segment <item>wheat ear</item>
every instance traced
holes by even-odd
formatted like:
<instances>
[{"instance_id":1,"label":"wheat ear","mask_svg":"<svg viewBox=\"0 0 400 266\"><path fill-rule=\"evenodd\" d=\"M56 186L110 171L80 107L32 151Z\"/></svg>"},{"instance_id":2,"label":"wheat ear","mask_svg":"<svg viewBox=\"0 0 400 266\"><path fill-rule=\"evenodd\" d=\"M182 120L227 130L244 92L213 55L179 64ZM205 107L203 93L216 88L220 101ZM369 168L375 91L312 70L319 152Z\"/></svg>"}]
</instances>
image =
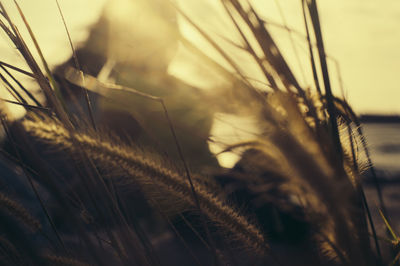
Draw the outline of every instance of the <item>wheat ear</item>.
<instances>
[{"instance_id":1,"label":"wheat ear","mask_svg":"<svg viewBox=\"0 0 400 266\"><path fill-rule=\"evenodd\" d=\"M67 131L61 124L49 119L45 120L40 119L24 120L23 125L26 131L32 135L48 143L59 147L73 153L79 152L79 149L84 150L90 158L96 162L99 166L111 169L122 169L128 173L136 182L143 186L150 186L154 190L161 190L162 193L173 196L183 201L190 206L195 206L193 201L192 192L186 178L182 175L146 157L132 148L115 143L109 140L100 139L98 135L94 137L87 134ZM231 237L235 240L243 243L250 249L260 254L264 254L268 250L268 246L265 241L263 235L256 226L251 223L236 210L225 201L218 197L203 184L199 182L195 182L195 188L199 201L201 209L210 219L215 222L223 229L229 232Z\"/></svg>"}]
</instances>

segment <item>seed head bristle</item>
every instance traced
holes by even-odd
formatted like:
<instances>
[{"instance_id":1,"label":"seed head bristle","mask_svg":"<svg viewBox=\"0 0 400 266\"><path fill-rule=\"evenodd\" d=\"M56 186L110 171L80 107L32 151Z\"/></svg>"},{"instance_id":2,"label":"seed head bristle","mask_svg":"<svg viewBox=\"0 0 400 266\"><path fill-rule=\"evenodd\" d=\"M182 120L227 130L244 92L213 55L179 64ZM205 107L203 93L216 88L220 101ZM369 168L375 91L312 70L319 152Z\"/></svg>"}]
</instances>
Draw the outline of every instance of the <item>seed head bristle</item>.
<instances>
[{"instance_id":1,"label":"seed head bristle","mask_svg":"<svg viewBox=\"0 0 400 266\"><path fill-rule=\"evenodd\" d=\"M129 147L106 140L102 140L98 135L93 137L87 134L76 132L71 133L64 128L61 124L49 119L45 121L40 119L33 119L22 122L24 127L28 133L52 145L73 153L79 152L80 150L85 151L88 156L101 167L124 170L137 183L142 186L156 190L160 190L164 195L176 198L183 201L188 205L195 206L192 195L192 192L185 176L158 163L157 160L147 158L142 154ZM242 242L251 250L255 251L260 254L264 254L268 250L268 246L265 241L263 235L256 226L251 223L233 207L207 188L203 183L194 181L195 189L201 209L207 217L232 235L234 239Z\"/></svg>"},{"instance_id":2,"label":"seed head bristle","mask_svg":"<svg viewBox=\"0 0 400 266\"><path fill-rule=\"evenodd\" d=\"M0 193L0 208L2 208L22 222L29 228L34 232L35 232L41 229L42 227L39 221L35 218L21 205L17 202L4 195L3 193Z\"/></svg>"}]
</instances>

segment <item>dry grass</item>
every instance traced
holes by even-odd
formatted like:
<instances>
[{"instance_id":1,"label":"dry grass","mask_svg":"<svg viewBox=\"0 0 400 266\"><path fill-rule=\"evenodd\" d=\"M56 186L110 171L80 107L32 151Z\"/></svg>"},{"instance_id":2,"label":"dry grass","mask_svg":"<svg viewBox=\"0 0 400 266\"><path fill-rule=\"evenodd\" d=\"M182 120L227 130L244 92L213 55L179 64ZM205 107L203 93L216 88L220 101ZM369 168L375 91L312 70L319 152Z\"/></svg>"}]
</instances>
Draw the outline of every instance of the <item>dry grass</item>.
<instances>
[{"instance_id":1,"label":"dry grass","mask_svg":"<svg viewBox=\"0 0 400 266\"><path fill-rule=\"evenodd\" d=\"M34 232L35 232L41 229L41 225L39 221L33 217L32 216L28 211L27 209L26 209L17 202L13 200L1 193L0 194L0 207L5 210L9 213L9 215L16 217L18 219Z\"/></svg>"},{"instance_id":2,"label":"dry grass","mask_svg":"<svg viewBox=\"0 0 400 266\"><path fill-rule=\"evenodd\" d=\"M191 209L195 209L196 205L193 199L190 185L183 173L178 173L159 164L154 156L146 156L140 155L141 152L123 146L115 142L102 140L100 136L92 137L86 134L75 132L71 136L61 123L54 122L49 119L43 120L33 119L24 121L23 125L26 131L42 141L46 142L52 146L65 150L73 154L78 154L81 150L101 168L111 171L114 169L121 170L128 173L129 177L141 186L145 192L153 195L159 192L164 200L170 200L169 197L183 202L191 207ZM200 182L195 182L194 185L201 209L211 220L217 223L222 229L227 231L231 238L241 242L244 247L261 254L263 254L268 250L268 246L264 240L263 235L256 226L250 223L231 206L213 193L210 189ZM151 199L157 201L156 197ZM197 177L199 180L204 178Z\"/></svg>"},{"instance_id":3,"label":"dry grass","mask_svg":"<svg viewBox=\"0 0 400 266\"><path fill-rule=\"evenodd\" d=\"M12 124L2 110L2 120L8 143L8 149L4 149L8 164L19 168L29 184L23 186L27 194L33 194L40 207L27 210L0 192L0 207L8 211L3 223L13 229L0 239L1 253L32 247L24 256L35 265L87 265L74 258L80 258L92 265L161 265L157 237L174 232L177 236L171 240L182 244L195 263L204 263L188 238L175 224L178 216L185 222L196 240L200 242L216 265L235 262L235 256L230 248L239 246L244 249L244 264L251 264L249 259L259 259L265 264L269 257L276 259L275 253L269 251L270 243L261 229L268 226L258 221L252 222L239 209L214 180L190 172L175 128L162 98L134 90L135 96L149 99L161 104L180 156L178 161L166 163L170 158L161 153L156 155L145 145L142 149L121 141L111 132L102 133L97 126L88 92L91 84L86 84L69 34L75 63L81 82L75 80L89 111L77 114L70 110L62 94L66 82L58 84L46 63L32 30L22 11L18 8L45 68L43 72L0 1L1 18L0 26L20 52L32 73L4 64L0 65L25 74L36 80L47 101L43 106L30 94L22 94L8 82L4 82L18 104L27 108L27 118ZM219 110L230 110L235 114L253 114L262 133L253 139L227 147L227 150L257 151L257 156L248 161L240 174L232 172L234 191L246 191L257 195L257 205L251 200L239 204L248 204L250 215L255 218L258 204L264 207L272 203L278 209L300 208L310 228L311 243L317 245L321 263L331 261L336 265L383 265L379 243L372 220L368 219L369 209L362 187L361 174L363 167L356 154L355 139L363 139L361 129L356 134L351 131L352 123L358 123L355 115L345 101L338 100L332 94L316 0L302 1L312 71L314 81L313 88L304 88L297 80L261 17L248 2L236 0L221 0L219 4L229 18L232 28L240 38L239 43L227 43L250 58L268 83L261 89L250 82L234 53L230 53L214 39L212 33L201 27L176 4L174 11L224 60L222 65L178 33L176 37L192 54L195 59L204 63L207 68L226 81L223 89L215 97L203 98L218 106ZM39 231L32 242L27 235L18 230L19 224L11 225L8 220L14 218ZM120 178L126 186L132 186L145 195L147 202L128 191L128 196L121 192ZM18 265L19 258L12 254L0 258L11 265ZM348 129L348 142L342 142L340 127ZM197 213L201 219L185 219L186 212ZM12 73L6 72L3 81L13 78ZM41 224L33 216L33 212L41 217ZM181 162L185 171L175 170ZM279 177L279 182L271 182L270 177ZM370 237L371 233L375 242L372 248ZM174 214L167 212L168 208L174 209ZM112 89L124 87L115 84ZM275 197L272 191L284 197ZM61 256L48 255L50 251ZM139 206L145 210L136 211Z\"/></svg>"}]
</instances>

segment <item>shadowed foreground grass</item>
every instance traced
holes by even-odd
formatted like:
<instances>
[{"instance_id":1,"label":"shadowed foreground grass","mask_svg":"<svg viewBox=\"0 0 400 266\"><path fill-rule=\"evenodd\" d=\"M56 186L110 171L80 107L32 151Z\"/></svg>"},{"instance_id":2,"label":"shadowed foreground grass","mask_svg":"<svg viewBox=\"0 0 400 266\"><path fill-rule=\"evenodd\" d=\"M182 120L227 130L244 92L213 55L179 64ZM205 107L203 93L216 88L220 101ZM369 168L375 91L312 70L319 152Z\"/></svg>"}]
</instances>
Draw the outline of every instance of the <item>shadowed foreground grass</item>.
<instances>
[{"instance_id":1,"label":"shadowed foreground grass","mask_svg":"<svg viewBox=\"0 0 400 266\"><path fill-rule=\"evenodd\" d=\"M168 34L170 47L184 47L191 57L185 64L201 65L221 80L214 93L206 93L167 74L168 56L160 56L160 61L140 61L135 64L96 54L90 47L99 49L96 30L102 30L112 23L102 19L84 47L75 52L73 45L73 59L53 72L48 67L33 32L41 29L30 29L29 23L19 8L41 61L35 58L2 4L0 26L25 60L29 72L2 63L1 78L14 100L8 102L24 106L27 113L23 119L13 122L5 107L0 110L5 139L1 152L1 166L4 170L0 195L0 259L3 265L310 265L395 265L398 259L396 253L383 257L362 185L362 172L372 166L358 119L346 102L334 96L332 92L316 0L302 1L311 72L314 84L307 87L300 84L263 20L250 3L236 0L220 0L217 4L238 40L220 39L192 18L179 2L162 2L169 14L159 19ZM238 152L242 157L233 169L219 169L209 152L205 151L213 115L219 112L252 118L261 133L248 140L224 146L224 152ZM13 75L15 70L35 80L46 100L40 103ZM246 63L241 64L241 57L252 63L265 81L256 83L247 74ZM199 41L191 41L178 29L181 22L197 34ZM364 148L368 162L360 161L359 151ZM211 50L202 50L201 43L206 43ZM386 215L381 197L381 214ZM396 251L397 241L391 251Z\"/></svg>"}]
</instances>

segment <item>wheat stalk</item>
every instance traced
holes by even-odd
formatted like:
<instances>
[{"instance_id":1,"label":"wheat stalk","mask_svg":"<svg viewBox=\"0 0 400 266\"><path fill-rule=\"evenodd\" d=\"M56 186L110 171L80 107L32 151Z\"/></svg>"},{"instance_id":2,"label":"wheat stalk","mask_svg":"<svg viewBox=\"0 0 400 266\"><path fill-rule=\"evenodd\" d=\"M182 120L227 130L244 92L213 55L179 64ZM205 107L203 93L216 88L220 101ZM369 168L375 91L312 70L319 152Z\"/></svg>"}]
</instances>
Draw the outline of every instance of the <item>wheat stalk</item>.
<instances>
[{"instance_id":1,"label":"wheat stalk","mask_svg":"<svg viewBox=\"0 0 400 266\"><path fill-rule=\"evenodd\" d=\"M74 153L84 150L91 159L96 162L99 166L110 169L121 169L128 173L131 178L136 182L142 186L150 186L152 190L160 190L165 195L170 195L182 201L191 206L195 206L189 184L184 176L158 163L154 159L150 160L133 149L111 141L102 139L97 135L94 137L88 134L68 131L58 122L48 119L43 120L36 118L23 121L23 125L27 132L45 142ZM194 182L196 193L198 197L201 209L211 220L217 223L220 227L229 232L233 239L242 242L250 249L260 254L264 254L268 250L268 246L265 241L263 235L256 226L251 223L236 210L225 201L217 196L201 182Z\"/></svg>"}]
</instances>

